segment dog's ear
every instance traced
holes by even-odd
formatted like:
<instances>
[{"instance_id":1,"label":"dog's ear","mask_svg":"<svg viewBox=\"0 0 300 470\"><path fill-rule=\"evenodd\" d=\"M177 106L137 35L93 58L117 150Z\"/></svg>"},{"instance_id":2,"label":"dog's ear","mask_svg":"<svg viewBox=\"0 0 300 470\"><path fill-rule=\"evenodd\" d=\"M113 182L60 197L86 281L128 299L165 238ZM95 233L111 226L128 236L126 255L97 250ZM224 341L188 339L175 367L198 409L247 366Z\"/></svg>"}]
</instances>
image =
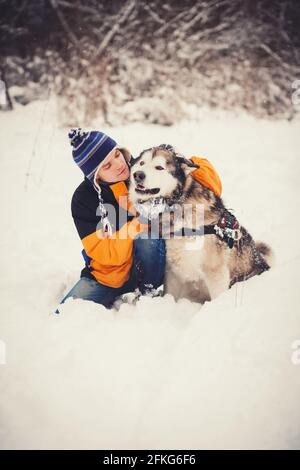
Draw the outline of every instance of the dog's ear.
<instances>
[{"instance_id":1,"label":"dog's ear","mask_svg":"<svg viewBox=\"0 0 300 470\"><path fill-rule=\"evenodd\" d=\"M200 166L191 161L191 160L184 157L179 156L175 158L180 164L185 173L186 177L187 176L193 171L196 169L200 168Z\"/></svg>"},{"instance_id":2,"label":"dog's ear","mask_svg":"<svg viewBox=\"0 0 300 470\"><path fill-rule=\"evenodd\" d=\"M173 146L169 144L160 144L157 148L157 149L164 150L168 151L174 155L176 155L176 152Z\"/></svg>"},{"instance_id":3,"label":"dog's ear","mask_svg":"<svg viewBox=\"0 0 300 470\"><path fill-rule=\"evenodd\" d=\"M134 158L133 155L130 160L129 159L128 164L130 168L138 161L139 157Z\"/></svg>"}]
</instances>

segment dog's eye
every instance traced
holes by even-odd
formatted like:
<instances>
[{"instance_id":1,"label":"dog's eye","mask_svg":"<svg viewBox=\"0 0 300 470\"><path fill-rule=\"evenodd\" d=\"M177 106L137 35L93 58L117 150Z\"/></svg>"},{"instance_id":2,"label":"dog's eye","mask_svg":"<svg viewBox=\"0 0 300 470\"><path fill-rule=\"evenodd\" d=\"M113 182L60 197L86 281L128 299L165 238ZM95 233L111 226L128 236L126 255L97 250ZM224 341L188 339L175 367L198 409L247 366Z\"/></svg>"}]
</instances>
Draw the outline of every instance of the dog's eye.
<instances>
[{"instance_id":1,"label":"dog's eye","mask_svg":"<svg viewBox=\"0 0 300 470\"><path fill-rule=\"evenodd\" d=\"M159 170L163 170L165 169L161 166L155 166L155 169Z\"/></svg>"},{"instance_id":2,"label":"dog's eye","mask_svg":"<svg viewBox=\"0 0 300 470\"><path fill-rule=\"evenodd\" d=\"M140 166L144 165L144 162L142 160L140 163Z\"/></svg>"}]
</instances>

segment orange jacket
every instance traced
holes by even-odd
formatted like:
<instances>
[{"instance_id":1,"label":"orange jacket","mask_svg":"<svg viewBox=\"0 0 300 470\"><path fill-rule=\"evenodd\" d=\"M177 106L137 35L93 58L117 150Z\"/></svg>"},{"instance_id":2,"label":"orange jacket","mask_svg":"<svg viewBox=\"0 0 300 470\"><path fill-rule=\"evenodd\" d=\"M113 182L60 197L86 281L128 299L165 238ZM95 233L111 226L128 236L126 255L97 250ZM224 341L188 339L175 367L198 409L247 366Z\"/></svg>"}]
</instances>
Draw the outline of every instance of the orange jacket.
<instances>
[{"instance_id":1,"label":"orange jacket","mask_svg":"<svg viewBox=\"0 0 300 470\"><path fill-rule=\"evenodd\" d=\"M215 193L220 198L222 191L222 186L221 181L215 169L211 163L207 159L195 156L193 156L190 158L194 163L199 164L200 168L191 173L194 179L198 181Z\"/></svg>"}]
</instances>

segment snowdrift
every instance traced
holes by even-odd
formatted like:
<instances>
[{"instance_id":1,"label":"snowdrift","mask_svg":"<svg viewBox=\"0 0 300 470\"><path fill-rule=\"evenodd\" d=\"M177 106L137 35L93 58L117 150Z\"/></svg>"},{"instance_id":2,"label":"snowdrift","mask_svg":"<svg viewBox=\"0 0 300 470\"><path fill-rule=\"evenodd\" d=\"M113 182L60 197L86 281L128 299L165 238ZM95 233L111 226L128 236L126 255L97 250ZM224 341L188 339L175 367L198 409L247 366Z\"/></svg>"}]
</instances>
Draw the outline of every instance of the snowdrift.
<instances>
[{"instance_id":1,"label":"snowdrift","mask_svg":"<svg viewBox=\"0 0 300 470\"><path fill-rule=\"evenodd\" d=\"M224 200L254 237L271 243L276 255L276 265L271 271L237 285L214 301L201 307L184 299L176 303L171 296L152 299L143 296L136 306L124 305L117 312L83 300L69 300L62 306L60 315L52 314L58 302L76 281L82 268L81 245L70 214L70 201L74 190L81 181L81 174L72 161L66 130L57 129L55 122L55 103L51 101L32 104L1 116L1 195L2 207L1 262L0 369L0 446L4 449L33 449L94 448L103 449L188 448L291 449L300 448L300 362L294 342L300 339L299 292L300 248L299 243L299 161L297 153L300 143L299 122L259 121L249 117L207 113L201 121L187 121L169 128L138 124L105 130L136 153L152 144L171 143L190 156L194 154L210 158L222 177Z\"/></svg>"}]
</instances>

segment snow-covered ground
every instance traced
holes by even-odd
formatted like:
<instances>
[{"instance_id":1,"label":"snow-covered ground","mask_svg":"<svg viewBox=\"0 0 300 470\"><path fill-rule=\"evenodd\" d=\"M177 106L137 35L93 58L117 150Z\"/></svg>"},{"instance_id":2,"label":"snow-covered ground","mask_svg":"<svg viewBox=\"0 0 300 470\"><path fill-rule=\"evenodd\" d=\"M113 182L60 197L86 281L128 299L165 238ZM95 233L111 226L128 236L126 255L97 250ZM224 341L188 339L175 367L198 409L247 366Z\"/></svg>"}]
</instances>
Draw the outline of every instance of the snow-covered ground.
<instances>
[{"instance_id":1,"label":"snow-covered ground","mask_svg":"<svg viewBox=\"0 0 300 470\"><path fill-rule=\"evenodd\" d=\"M169 128L138 124L105 130L135 154L151 145L170 142L189 156L194 154L210 158L222 177L224 200L254 237L270 243L276 254L276 267L271 271L237 286L202 308L184 299L176 303L171 296L153 299L144 296L135 306L125 305L117 312L87 301L69 300L61 309L61 315L51 314L61 299L77 280L82 267L81 244L70 214L70 201L74 190L83 178L73 162L66 131L56 127L54 102L50 101L31 104L0 115L1 151L0 173L1 183L1 228L0 407L0 448L107 448L112 449L181 448L300 448L300 356L295 349L300 339L299 280L300 263L299 172L300 122L259 121L251 117L207 113L202 121L184 122Z\"/></svg>"}]
</instances>

